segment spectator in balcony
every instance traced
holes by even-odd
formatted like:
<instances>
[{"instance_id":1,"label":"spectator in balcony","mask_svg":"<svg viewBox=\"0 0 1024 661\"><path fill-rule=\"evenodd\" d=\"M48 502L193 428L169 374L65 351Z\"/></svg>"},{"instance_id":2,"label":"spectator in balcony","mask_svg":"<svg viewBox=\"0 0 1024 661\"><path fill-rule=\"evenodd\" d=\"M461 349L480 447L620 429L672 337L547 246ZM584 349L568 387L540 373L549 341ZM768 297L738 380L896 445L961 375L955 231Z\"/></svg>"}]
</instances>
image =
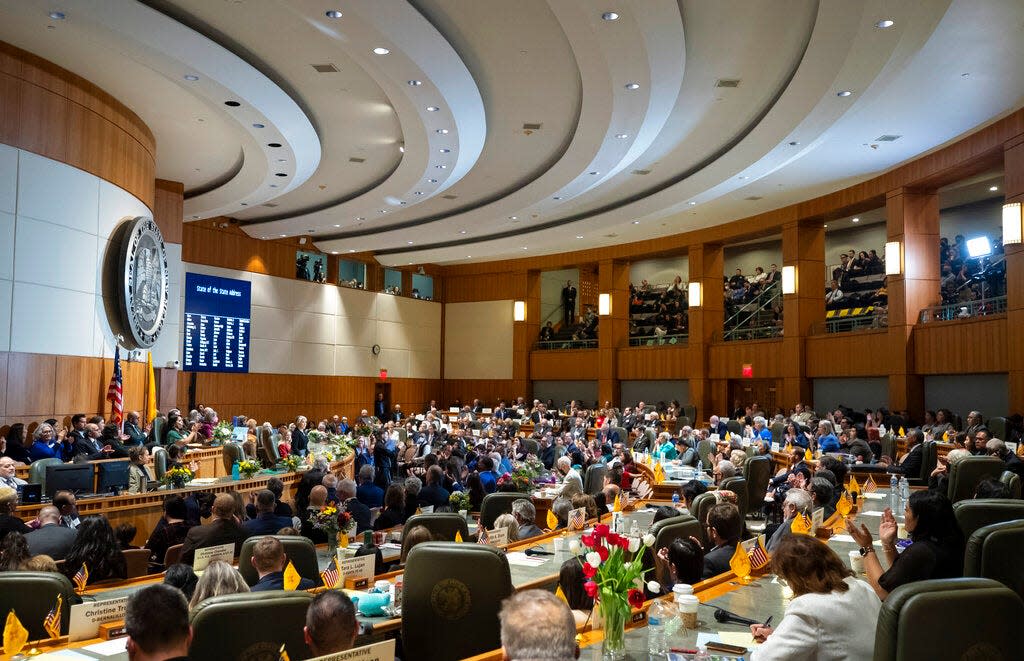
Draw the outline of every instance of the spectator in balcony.
<instances>
[{"instance_id":1,"label":"spectator in balcony","mask_svg":"<svg viewBox=\"0 0 1024 661\"><path fill-rule=\"evenodd\" d=\"M833 269L832 278L835 281L843 281L849 275L850 263L849 254L843 253L840 256L840 265Z\"/></svg>"},{"instance_id":2,"label":"spectator in balcony","mask_svg":"<svg viewBox=\"0 0 1024 661\"><path fill-rule=\"evenodd\" d=\"M554 336L554 330L551 321L548 321L544 327L540 331L539 339L541 342L545 342L553 340Z\"/></svg>"},{"instance_id":3,"label":"spectator in balcony","mask_svg":"<svg viewBox=\"0 0 1024 661\"><path fill-rule=\"evenodd\" d=\"M868 250L868 252L865 270L865 274L869 275L873 275L881 273L884 271L884 267L875 249Z\"/></svg>"},{"instance_id":4,"label":"spectator in balcony","mask_svg":"<svg viewBox=\"0 0 1024 661\"><path fill-rule=\"evenodd\" d=\"M575 314L575 310L577 294L577 290L571 280L567 280L565 287L561 290L561 300L563 308L563 325L567 326L571 325Z\"/></svg>"},{"instance_id":5,"label":"spectator in balcony","mask_svg":"<svg viewBox=\"0 0 1024 661\"><path fill-rule=\"evenodd\" d=\"M754 275L749 278L750 282L755 285L762 286L766 282L767 276L763 268L759 266L755 267L755 271Z\"/></svg>"},{"instance_id":6,"label":"spectator in balcony","mask_svg":"<svg viewBox=\"0 0 1024 661\"><path fill-rule=\"evenodd\" d=\"M830 285L830 289L826 292L825 297L826 307L831 307L838 306L843 297L843 293L840 288L839 279L833 278Z\"/></svg>"},{"instance_id":7,"label":"spectator in balcony","mask_svg":"<svg viewBox=\"0 0 1024 661\"><path fill-rule=\"evenodd\" d=\"M729 285L731 289L737 289L742 288L747 281L746 277L743 274L741 268L736 268L734 275L729 278Z\"/></svg>"}]
</instances>

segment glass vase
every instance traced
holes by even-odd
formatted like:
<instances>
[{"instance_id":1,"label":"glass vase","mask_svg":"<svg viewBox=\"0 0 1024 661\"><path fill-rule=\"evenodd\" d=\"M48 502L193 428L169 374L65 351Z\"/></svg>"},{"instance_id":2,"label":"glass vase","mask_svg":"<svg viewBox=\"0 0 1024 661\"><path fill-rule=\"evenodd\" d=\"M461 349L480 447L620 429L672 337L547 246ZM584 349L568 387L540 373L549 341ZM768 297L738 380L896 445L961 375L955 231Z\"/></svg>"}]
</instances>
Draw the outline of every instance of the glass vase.
<instances>
[{"instance_id":1,"label":"glass vase","mask_svg":"<svg viewBox=\"0 0 1024 661\"><path fill-rule=\"evenodd\" d=\"M625 645L625 627L631 612L631 607L623 596L602 593L599 602L604 632L604 636L602 644L602 659L624 660L626 656Z\"/></svg>"},{"instance_id":2,"label":"glass vase","mask_svg":"<svg viewBox=\"0 0 1024 661\"><path fill-rule=\"evenodd\" d=\"M329 564L332 558L336 558L339 544L338 541L338 535L341 533L335 532L328 532L327 539L328 562Z\"/></svg>"}]
</instances>

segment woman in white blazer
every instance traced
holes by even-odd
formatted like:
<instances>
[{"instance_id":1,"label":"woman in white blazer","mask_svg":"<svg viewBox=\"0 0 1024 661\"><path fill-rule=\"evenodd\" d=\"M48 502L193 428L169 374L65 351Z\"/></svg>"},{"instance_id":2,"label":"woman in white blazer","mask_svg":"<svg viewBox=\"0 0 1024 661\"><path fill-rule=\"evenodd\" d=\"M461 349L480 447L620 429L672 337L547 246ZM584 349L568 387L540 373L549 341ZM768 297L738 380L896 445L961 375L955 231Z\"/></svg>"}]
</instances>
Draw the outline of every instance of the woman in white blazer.
<instances>
[{"instance_id":1,"label":"woman in white blazer","mask_svg":"<svg viewBox=\"0 0 1024 661\"><path fill-rule=\"evenodd\" d=\"M795 659L869 661L873 658L876 624L881 602L869 584L855 578L839 557L825 544L808 535L788 535L777 547L771 561L773 571L787 582L795 595L776 629L755 624L750 627L755 639L763 643L751 656L752 661Z\"/></svg>"}]
</instances>

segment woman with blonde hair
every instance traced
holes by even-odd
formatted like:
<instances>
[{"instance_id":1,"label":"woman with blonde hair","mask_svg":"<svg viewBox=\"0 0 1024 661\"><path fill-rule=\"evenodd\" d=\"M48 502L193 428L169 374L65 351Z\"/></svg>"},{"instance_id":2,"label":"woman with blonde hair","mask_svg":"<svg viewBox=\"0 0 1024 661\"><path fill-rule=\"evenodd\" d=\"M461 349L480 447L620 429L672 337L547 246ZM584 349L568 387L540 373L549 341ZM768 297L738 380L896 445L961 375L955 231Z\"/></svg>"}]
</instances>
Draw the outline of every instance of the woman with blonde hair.
<instances>
[{"instance_id":1,"label":"woman with blonde hair","mask_svg":"<svg viewBox=\"0 0 1024 661\"><path fill-rule=\"evenodd\" d=\"M198 582L189 605L190 610L195 608L199 603L208 598L226 594L249 593L250 589L240 574L229 564L223 561L214 561L208 565Z\"/></svg>"},{"instance_id":2,"label":"woman with blonde hair","mask_svg":"<svg viewBox=\"0 0 1024 661\"><path fill-rule=\"evenodd\" d=\"M507 513L498 516L494 523L494 529L502 528L507 530L507 539L509 543L519 540L519 526L513 515Z\"/></svg>"}]
</instances>

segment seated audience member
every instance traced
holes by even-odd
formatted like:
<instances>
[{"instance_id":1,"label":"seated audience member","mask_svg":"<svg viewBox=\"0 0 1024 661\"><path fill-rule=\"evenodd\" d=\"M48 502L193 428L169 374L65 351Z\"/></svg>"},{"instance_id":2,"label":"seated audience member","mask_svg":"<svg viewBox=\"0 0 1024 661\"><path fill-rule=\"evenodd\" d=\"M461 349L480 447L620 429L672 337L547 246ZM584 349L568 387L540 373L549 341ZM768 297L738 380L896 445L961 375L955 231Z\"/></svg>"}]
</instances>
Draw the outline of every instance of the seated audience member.
<instances>
[{"instance_id":1,"label":"seated audience member","mask_svg":"<svg viewBox=\"0 0 1024 661\"><path fill-rule=\"evenodd\" d=\"M901 458L899 462L888 466L887 471L892 472L900 473L910 478L919 477L921 472L923 460L923 451L924 433L919 429L914 429L907 432L906 440L908 447L907 453Z\"/></svg>"},{"instance_id":2,"label":"seated audience member","mask_svg":"<svg viewBox=\"0 0 1024 661\"><path fill-rule=\"evenodd\" d=\"M955 465L965 458L972 455L968 450L961 448L954 448L948 452L945 457L938 457L935 469L930 473L928 485L930 489L945 493L947 492L949 467Z\"/></svg>"},{"instance_id":3,"label":"seated audience member","mask_svg":"<svg viewBox=\"0 0 1024 661\"><path fill-rule=\"evenodd\" d=\"M292 526L292 521L290 517L276 516L274 512L276 501L274 494L267 488L256 493L255 502L257 513L256 518L248 520L243 524L243 528L251 535L273 535L281 528Z\"/></svg>"},{"instance_id":4,"label":"seated audience member","mask_svg":"<svg viewBox=\"0 0 1024 661\"><path fill-rule=\"evenodd\" d=\"M725 479L733 477L738 473L736 467L730 460L724 459L715 464L713 475L716 484L720 484Z\"/></svg>"},{"instance_id":5,"label":"seated audience member","mask_svg":"<svg viewBox=\"0 0 1024 661\"><path fill-rule=\"evenodd\" d=\"M134 539L137 533L137 529L135 525L127 522L118 525L114 530L115 538L117 539L118 547L121 551L128 550L140 548L134 544Z\"/></svg>"},{"instance_id":6,"label":"seated audience member","mask_svg":"<svg viewBox=\"0 0 1024 661\"><path fill-rule=\"evenodd\" d=\"M356 486L354 481L350 479L344 479L339 482L337 489L339 505L339 509L344 508L352 517L356 524L356 533L359 534L366 530L371 530L372 526L370 522L370 512L367 506L359 502L356 498Z\"/></svg>"},{"instance_id":7,"label":"seated audience member","mask_svg":"<svg viewBox=\"0 0 1024 661\"><path fill-rule=\"evenodd\" d=\"M576 642L576 629L573 615L569 607L551 592L540 590L524 590L514 594L503 601L500 614L502 651L504 661L533 661L541 659L548 661L572 661L579 657L579 648Z\"/></svg>"},{"instance_id":8,"label":"seated audience member","mask_svg":"<svg viewBox=\"0 0 1024 661\"><path fill-rule=\"evenodd\" d=\"M584 508L586 511L586 519L593 519L598 517L599 513L596 501L593 496L581 493L572 496L571 501L573 509Z\"/></svg>"},{"instance_id":9,"label":"seated audience member","mask_svg":"<svg viewBox=\"0 0 1024 661\"><path fill-rule=\"evenodd\" d=\"M798 515L806 515L810 516L813 504L811 495L808 491L798 488L793 488L786 492L782 507L783 515L783 521L772 533L767 535L766 549L770 554L788 534L789 536L794 518Z\"/></svg>"},{"instance_id":10,"label":"seated audience member","mask_svg":"<svg viewBox=\"0 0 1024 661\"><path fill-rule=\"evenodd\" d=\"M37 519L40 526L25 535L29 550L32 555L47 555L56 560L64 560L73 544L77 535L76 529L60 526L60 514L58 509L51 505L45 505L40 509Z\"/></svg>"},{"instance_id":11,"label":"seated audience member","mask_svg":"<svg viewBox=\"0 0 1024 661\"><path fill-rule=\"evenodd\" d=\"M527 539L544 534L542 529L537 526L535 522L536 516L536 510L533 504L529 499L523 498L513 502L512 507L512 515L514 516L519 527L519 539Z\"/></svg>"},{"instance_id":12,"label":"seated audience member","mask_svg":"<svg viewBox=\"0 0 1024 661\"><path fill-rule=\"evenodd\" d=\"M47 555L43 554L31 556L24 564L22 569L26 571L60 573L60 570L54 559Z\"/></svg>"},{"instance_id":13,"label":"seated audience member","mask_svg":"<svg viewBox=\"0 0 1024 661\"><path fill-rule=\"evenodd\" d=\"M819 431L819 435L817 439L818 449L823 453L840 452L842 448L839 441L834 432L833 424L827 420L821 420L818 425Z\"/></svg>"},{"instance_id":14,"label":"seated audience member","mask_svg":"<svg viewBox=\"0 0 1024 661\"><path fill-rule=\"evenodd\" d=\"M519 531L518 524L512 514L505 513L499 516L495 520L493 529L497 529L502 528L507 530L507 538L509 542L518 541L519 537Z\"/></svg>"},{"instance_id":15,"label":"seated audience member","mask_svg":"<svg viewBox=\"0 0 1024 661\"><path fill-rule=\"evenodd\" d=\"M433 535L427 527L422 525L415 525L403 532L402 551L400 559L400 563L404 566L409 552L415 546L420 543L434 541Z\"/></svg>"},{"instance_id":16,"label":"seated audience member","mask_svg":"<svg viewBox=\"0 0 1024 661\"><path fill-rule=\"evenodd\" d=\"M655 564L657 577L665 591L670 591L675 584L679 583L692 585L702 580L704 569L704 554L700 545L694 539L683 540L677 538L669 545L660 549L655 556Z\"/></svg>"},{"instance_id":17,"label":"seated audience member","mask_svg":"<svg viewBox=\"0 0 1024 661\"><path fill-rule=\"evenodd\" d=\"M0 571L19 571L24 569L24 565L32 557L24 535L16 531L11 531L0 542Z\"/></svg>"},{"instance_id":18,"label":"seated audience member","mask_svg":"<svg viewBox=\"0 0 1024 661\"><path fill-rule=\"evenodd\" d=\"M29 457L32 462L42 459L51 458L57 458L67 462L75 455L73 443L66 436L66 431L62 430L58 433L51 424L43 423L38 426L33 434L33 442L29 450Z\"/></svg>"},{"instance_id":19,"label":"seated audience member","mask_svg":"<svg viewBox=\"0 0 1024 661\"><path fill-rule=\"evenodd\" d=\"M359 483L356 494L357 500L372 509L382 506L384 497L384 491L381 487L374 484L375 470L374 466L368 464L360 467L358 478Z\"/></svg>"},{"instance_id":20,"label":"seated audience member","mask_svg":"<svg viewBox=\"0 0 1024 661\"><path fill-rule=\"evenodd\" d=\"M737 507L730 503L718 503L710 509L706 523L708 539L713 548L704 555L704 566L702 579L706 579L728 571L730 567L729 562L735 552L735 548L740 539L743 523L741 516Z\"/></svg>"},{"instance_id":21,"label":"seated audience member","mask_svg":"<svg viewBox=\"0 0 1024 661\"><path fill-rule=\"evenodd\" d=\"M222 561L214 561L209 564L198 581L189 604L190 608L195 608L199 603L208 598L226 594L249 593L250 589L239 572L226 562Z\"/></svg>"},{"instance_id":22,"label":"seated audience member","mask_svg":"<svg viewBox=\"0 0 1024 661\"><path fill-rule=\"evenodd\" d=\"M85 564L88 569L88 584L112 578L127 579L127 570L125 558L119 547L112 528L106 517L101 515L83 517L75 540L65 559L65 574L71 579Z\"/></svg>"},{"instance_id":23,"label":"seated audience member","mask_svg":"<svg viewBox=\"0 0 1024 661\"><path fill-rule=\"evenodd\" d=\"M812 478L810 486L810 493L812 497L812 511L820 507L824 510L823 516L825 521L835 513L835 508L832 503L833 501L834 485L828 480L820 475L820 471L816 476Z\"/></svg>"},{"instance_id":24,"label":"seated audience member","mask_svg":"<svg viewBox=\"0 0 1024 661\"><path fill-rule=\"evenodd\" d=\"M77 502L74 493L65 490L55 492L52 502L55 507L57 507L61 515L61 525L66 527L77 528L81 522L77 508Z\"/></svg>"},{"instance_id":25,"label":"seated audience member","mask_svg":"<svg viewBox=\"0 0 1024 661\"><path fill-rule=\"evenodd\" d=\"M699 480L690 480L682 485L679 489L680 495L687 509L691 509L693 500L698 496L707 492L707 486Z\"/></svg>"},{"instance_id":26,"label":"seated audience member","mask_svg":"<svg viewBox=\"0 0 1024 661\"><path fill-rule=\"evenodd\" d=\"M294 515L292 507L287 503L281 501L284 489L284 485L280 478L274 477L269 479L266 488L274 494L275 500L275 504L273 512L277 517L285 517L290 519ZM246 504L245 509L246 516L250 519L254 519L258 514L254 501Z\"/></svg>"},{"instance_id":27,"label":"seated audience member","mask_svg":"<svg viewBox=\"0 0 1024 661\"><path fill-rule=\"evenodd\" d=\"M987 441L985 447L987 454L994 456L1002 460L1005 464L1005 470L1012 472L1024 479L1024 462L1013 452L1008 449L1004 441L999 439L992 439Z\"/></svg>"},{"instance_id":28,"label":"seated audience member","mask_svg":"<svg viewBox=\"0 0 1024 661\"><path fill-rule=\"evenodd\" d=\"M576 628L584 626L590 619L594 604L593 598L588 596L584 588L584 584L587 580L583 573L583 564L580 559L575 557L563 562L560 569L558 583L572 612Z\"/></svg>"},{"instance_id":29,"label":"seated audience member","mask_svg":"<svg viewBox=\"0 0 1024 661\"><path fill-rule=\"evenodd\" d=\"M979 482L975 490L974 498L983 499L997 498L1002 499L1012 499L1012 494L1009 485L1005 484L998 480L993 478L989 478Z\"/></svg>"},{"instance_id":30,"label":"seated audience member","mask_svg":"<svg viewBox=\"0 0 1024 661\"><path fill-rule=\"evenodd\" d=\"M307 515L301 519L302 523L300 532L303 536L308 538L316 544L326 543L327 539L325 532L314 527L308 514L312 512L317 512L324 508L326 504L327 491L325 486L317 485L311 491L308 498Z\"/></svg>"},{"instance_id":31,"label":"seated audience member","mask_svg":"<svg viewBox=\"0 0 1024 661\"><path fill-rule=\"evenodd\" d=\"M771 560L772 570L792 588L793 597L776 629L755 623L750 630L762 645L754 650L751 659L755 661L802 659L840 659L869 661L873 658L876 622L881 603L868 584L856 579L839 557L825 544L813 537L802 535L789 535L779 544Z\"/></svg>"},{"instance_id":32,"label":"seated audience member","mask_svg":"<svg viewBox=\"0 0 1024 661\"><path fill-rule=\"evenodd\" d=\"M163 583L172 587L179 589L184 595L187 600L191 600L196 588L198 581L198 577L191 566L180 563L175 563L166 568Z\"/></svg>"},{"instance_id":33,"label":"seated audience member","mask_svg":"<svg viewBox=\"0 0 1024 661\"><path fill-rule=\"evenodd\" d=\"M345 593L339 590L329 590L319 594L311 601L307 611L304 630L304 640L314 655L318 657L345 651L351 649L359 630L353 602Z\"/></svg>"},{"instance_id":34,"label":"seated audience member","mask_svg":"<svg viewBox=\"0 0 1024 661\"><path fill-rule=\"evenodd\" d=\"M30 464L32 461L29 451L32 444L29 439L27 427L22 423L14 423L10 428L0 444L0 456L12 459L17 464Z\"/></svg>"},{"instance_id":35,"label":"seated audience member","mask_svg":"<svg viewBox=\"0 0 1024 661\"><path fill-rule=\"evenodd\" d=\"M498 475L494 471L494 463L492 458L488 456L480 457L478 464L478 470L481 483L486 494L496 491Z\"/></svg>"},{"instance_id":36,"label":"seated audience member","mask_svg":"<svg viewBox=\"0 0 1024 661\"><path fill-rule=\"evenodd\" d=\"M235 557L240 553L242 542L251 535L240 525L236 512L236 504L232 494L222 493L216 496L212 508L212 521L206 525L194 526L187 532L182 549L182 563L193 564L195 549L229 543L235 543Z\"/></svg>"},{"instance_id":37,"label":"seated audience member","mask_svg":"<svg viewBox=\"0 0 1024 661\"><path fill-rule=\"evenodd\" d=\"M254 592L276 590L281 590L284 586L284 573L287 563L287 559L283 545L279 540L273 537L262 537L253 545L251 563L258 573L259 580L250 590ZM315 587L315 583L311 579L301 578L296 589L305 590Z\"/></svg>"},{"instance_id":38,"label":"seated audience member","mask_svg":"<svg viewBox=\"0 0 1024 661\"><path fill-rule=\"evenodd\" d=\"M433 506L435 508L448 505L450 493L442 487L443 476L443 472L439 465L432 465L427 470L425 475L426 485L422 487L418 495L418 504L421 506Z\"/></svg>"},{"instance_id":39,"label":"seated audience member","mask_svg":"<svg viewBox=\"0 0 1024 661\"><path fill-rule=\"evenodd\" d=\"M405 512L406 518L413 516L418 511L418 497L419 493L422 488L422 481L417 476L409 476L404 480L403 484L405 491Z\"/></svg>"},{"instance_id":40,"label":"seated audience member","mask_svg":"<svg viewBox=\"0 0 1024 661\"><path fill-rule=\"evenodd\" d=\"M872 544L874 538L864 525L857 526L853 519L848 519L847 529L861 549L865 562L866 578L883 601L893 589L901 585L922 580L963 576L964 540L954 516L951 503L945 495L932 491L916 491L911 496L905 508L905 527L913 543L901 553L896 552L897 522L890 509L885 509L879 528L879 534L889 569L884 571Z\"/></svg>"},{"instance_id":41,"label":"seated audience member","mask_svg":"<svg viewBox=\"0 0 1024 661\"><path fill-rule=\"evenodd\" d=\"M406 519L405 512L405 490L401 484L397 483L392 483L388 487L384 497L384 506L374 523L374 530L384 530L405 524Z\"/></svg>"},{"instance_id":42,"label":"seated audience member","mask_svg":"<svg viewBox=\"0 0 1024 661\"><path fill-rule=\"evenodd\" d=\"M324 475L321 483L327 490L327 502L330 504L337 504L339 501L337 490L339 480L338 476L332 473L328 473Z\"/></svg>"},{"instance_id":43,"label":"seated audience member","mask_svg":"<svg viewBox=\"0 0 1024 661\"><path fill-rule=\"evenodd\" d=\"M183 543L188 532L193 524L187 521L187 510L184 499L179 495L172 495L165 498L163 504L164 513L147 540L145 547L151 551L150 561L156 563L163 563L166 552L169 547Z\"/></svg>"},{"instance_id":44,"label":"seated audience member","mask_svg":"<svg viewBox=\"0 0 1024 661\"><path fill-rule=\"evenodd\" d=\"M148 468L151 458L148 449L144 446L138 445L129 449L128 456L130 461L129 466L129 483L127 492L130 494L136 494L145 493L155 486L150 484L153 479Z\"/></svg>"},{"instance_id":45,"label":"seated audience member","mask_svg":"<svg viewBox=\"0 0 1024 661\"><path fill-rule=\"evenodd\" d=\"M8 456L4 456L0 458L0 487L5 487L17 490L20 487L27 483L16 476L16 463L14 459Z\"/></svg>"},{"instance_id":46,"label":"seated audience member","mask_svg":"<svg viewBox=\"0 0 1024 661\"><path fill-rule=\"evenodd\" d=\"M131 411L126 414L125 421L123 429L124 435L128 436L124 443L131 445L143 445L146 441L148 433L142 426L140 413L136 411Z\"/></svg>"},{"instance_id":47,"label":"seated audience member","mask_svg":"<svg viewBox=\"0 0 1024 661\"><path fill-rule=\"evenodd\" d=\"M180 591L167 585L158 584L141 589L130 597L126 605L125 624L127 635L125 646L130 661L161 661L177 659L187 659L192 636L188 604Z\"/></svg>"},{"instance_id":48,"label":"seated audience member","mask_svg":"<svg viewBox=\"0 0 1024 661\"><path fill-rule=\"evenodd\" d=\"M275 534L279 536L300 536L300 532L292 526L288 526L280 529Z\"/></svg>"}]
</instances>

